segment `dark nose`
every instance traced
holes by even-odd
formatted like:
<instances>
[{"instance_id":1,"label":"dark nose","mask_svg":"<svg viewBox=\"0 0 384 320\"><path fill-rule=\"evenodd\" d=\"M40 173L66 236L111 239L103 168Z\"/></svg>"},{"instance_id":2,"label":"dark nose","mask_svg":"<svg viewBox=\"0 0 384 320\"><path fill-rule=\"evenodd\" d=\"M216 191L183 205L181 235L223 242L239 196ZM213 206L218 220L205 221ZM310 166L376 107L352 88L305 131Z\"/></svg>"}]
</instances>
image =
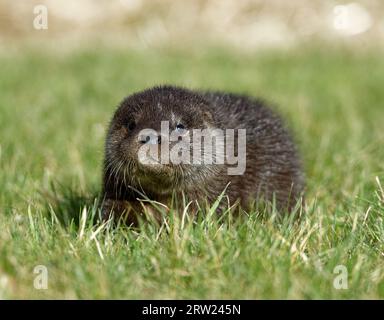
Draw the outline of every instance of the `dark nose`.
<instances>
[{"instance_id":1,"label":"dark nose","mask_svg":"<svg viewBox=\"0 0 384 320\"><path fill-rule=\"evenodd\" d=\"M161 144L161 135L141 135L139 141L144 144L148 143L153 144Z\"/></svg>"},{"instance_id":2,"label":"dark nose","mask_svg":"<svg viewBox=\"0 0 384 320\"><path fill-rule=\"evenodd\" d=\"M150 136L140 136L139 141L144 144L148 142L149 142L150 138Z\"/></svg>"}]
</instances>

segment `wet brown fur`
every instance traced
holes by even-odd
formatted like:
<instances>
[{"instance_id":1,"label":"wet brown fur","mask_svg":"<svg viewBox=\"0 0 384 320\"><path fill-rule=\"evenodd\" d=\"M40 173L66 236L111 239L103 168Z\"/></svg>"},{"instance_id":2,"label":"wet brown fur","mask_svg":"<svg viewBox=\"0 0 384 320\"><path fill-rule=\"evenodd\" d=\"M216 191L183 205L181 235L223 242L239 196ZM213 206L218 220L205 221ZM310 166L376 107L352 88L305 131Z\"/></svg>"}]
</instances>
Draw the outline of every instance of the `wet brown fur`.
<instances>
[{"instance_id":1,"label":"wet brown fur","mask_svg":"<svg viewBox=\"0 0 384 320\"><path fill-rule=\"evenodd\" d=\"M302 195L304 186L303 176L297 151L290 135L277 115L260 100L245 96L220 92L200 92L172 86L159 86L126 97L116 111L110 124L106 140L103 179L103 192L104 196L103 215L106 219L112 214L119 217L124 213L128 218L127 222L135 224L138 216L143 212L143 206L138 199L144 197L169 205L173 193L178 198L183 193L190 200L203 200L214 201L228 185L226 193L231 203L239 202L246 210L252 200L275 200L279 210L289 212ZM201 129L212 127L223 129L247 129L246 147L247 151L246 170L243 175L227 175L227 165L186 165L168 166L159 172L139 165L137 159L137 149L139 145L137 134L141 129L150 128L159 131L161 120L168 120L173 127L180 121L188 128Z\"/></svg>"}]
</instances>

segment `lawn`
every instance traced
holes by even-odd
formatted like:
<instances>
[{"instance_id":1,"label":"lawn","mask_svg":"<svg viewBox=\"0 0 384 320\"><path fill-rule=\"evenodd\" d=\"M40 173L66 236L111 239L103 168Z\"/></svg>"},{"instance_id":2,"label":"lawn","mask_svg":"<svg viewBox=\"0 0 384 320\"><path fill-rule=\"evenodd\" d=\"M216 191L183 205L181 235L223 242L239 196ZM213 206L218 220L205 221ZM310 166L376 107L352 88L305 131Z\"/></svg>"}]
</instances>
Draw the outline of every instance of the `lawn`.
<instances>
[{"instance_id":1,"label":"lawn","mask_svg":"<svg viewBox=\"0 0 384 320\"><path fill-rule=\"evenodd\" d=\"M262 51L255 54L240 53L219 48L202 51L108 49L101 47L68 51L27 49L0 54L0 298L120 298L139 299L154 298L285 299L384 298L384 129L384 66L383 53L371 50L320 47ZM132 92L163 82L190 87L221 89L261 96L274 104L294 133L304 162L307 182L306 203L299 221L290 219L276 220L274 215L265 217L256 210L234 220L229 214L218 220L213 211L193 223L187 214L183 220L171 216L167 224L161 227L148 223L139 230L92 223L97 216L105 129L114 110L121 99ZM347 290L334 287L335 266L343 265L348 273ZM39 265L45 266L48 273L48 289L42 289L35 285Z\"/></svg>"}]
</instances>

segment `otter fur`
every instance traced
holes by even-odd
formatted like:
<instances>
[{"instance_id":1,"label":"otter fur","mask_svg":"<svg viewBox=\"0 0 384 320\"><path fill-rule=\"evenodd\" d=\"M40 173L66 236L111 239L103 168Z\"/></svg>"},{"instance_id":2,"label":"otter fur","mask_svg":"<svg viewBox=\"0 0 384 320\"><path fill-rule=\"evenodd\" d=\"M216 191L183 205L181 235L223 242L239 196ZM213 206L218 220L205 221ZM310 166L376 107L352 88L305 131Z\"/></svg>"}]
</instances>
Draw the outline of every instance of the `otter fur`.
<instances>
[{"instance_id":1,"label":"otter fur","mask_svg":"<svg viewBox=\"0 0 384 320\"><path fill-rule=\"evenodd\" d=\"M116 111L110 123L106 139L103 175L103 218L108 219L112 214L115 218L124 216L128 222L135 225L145 206L141 199L145 198L169 205L173 197L185 197L194 203L215 201L224 190L231 204L238 204L246 210L254 201L274 202L280 212L290 212L303 195L304 181L301 164L296 147L291 136L280 117L261 100L243 95L212 91L197 91L174 86L157 86L131 95L124 99ZM158 162L143 164L139 158L139 149L148 143L161 147L161 121L168 121L170 130L179 131L183 134L192 134L193 129L246 129L246 164L244 172L238 175L228 174L228 163L200 163L162 164ZM140 136L141 131L147 128L158 134L157 138Z\"/></svg>"}]
</instances>

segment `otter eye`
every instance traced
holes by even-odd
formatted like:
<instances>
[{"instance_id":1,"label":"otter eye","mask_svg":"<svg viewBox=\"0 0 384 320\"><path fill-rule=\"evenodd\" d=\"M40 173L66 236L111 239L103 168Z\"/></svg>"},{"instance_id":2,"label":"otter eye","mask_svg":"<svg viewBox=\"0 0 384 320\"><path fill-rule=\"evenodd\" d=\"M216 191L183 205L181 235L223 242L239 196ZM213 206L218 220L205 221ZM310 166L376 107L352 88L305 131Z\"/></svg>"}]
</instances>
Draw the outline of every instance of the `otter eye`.
<instances>
[{"instance_id":1,"label":"otter eye","mask_svg":"<svg viewBox=\"0 0 384 320\"><path fill-rule=\"evenodd\" d=\"M136 126L136 125L135 121L131 120L133 121L129 121L127 126L129 130L134 130Z\"/></svg>"},{"instance_id":2,"label":"otter eye","mask_svg":"<svg viewBox=\"0 0 384 320\"><path fill-rule=\"evenodd\" d=\"M177 124L176 126L176 130L179 131L181 131L185 129L185 126L182 124Z\"/></svg>"}]
</instances>

